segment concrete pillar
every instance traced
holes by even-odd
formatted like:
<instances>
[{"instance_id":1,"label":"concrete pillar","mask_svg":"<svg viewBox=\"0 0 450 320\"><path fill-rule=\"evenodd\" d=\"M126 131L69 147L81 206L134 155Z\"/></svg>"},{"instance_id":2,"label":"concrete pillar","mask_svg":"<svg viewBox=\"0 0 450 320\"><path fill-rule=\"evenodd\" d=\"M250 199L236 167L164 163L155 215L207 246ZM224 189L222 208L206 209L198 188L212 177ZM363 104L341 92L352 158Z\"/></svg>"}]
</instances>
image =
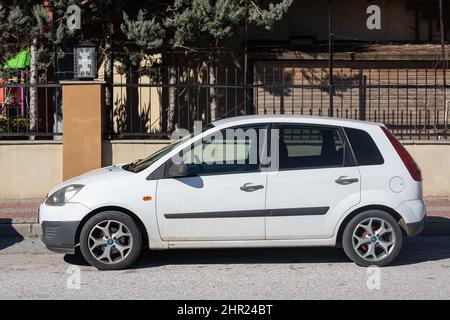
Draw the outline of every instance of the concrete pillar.
<instances>
[{"instance_id":1,"label":"concrete pillar","mask_svg":"<svg viewBox=\"0 0 450 320\"><path fill-rule=\"evenodd\" d=\"M92 81L62 81L63 135L63 181L102 166L102 154L103 118L104 106L104 82Z\"/></svg>"}]
</instances>

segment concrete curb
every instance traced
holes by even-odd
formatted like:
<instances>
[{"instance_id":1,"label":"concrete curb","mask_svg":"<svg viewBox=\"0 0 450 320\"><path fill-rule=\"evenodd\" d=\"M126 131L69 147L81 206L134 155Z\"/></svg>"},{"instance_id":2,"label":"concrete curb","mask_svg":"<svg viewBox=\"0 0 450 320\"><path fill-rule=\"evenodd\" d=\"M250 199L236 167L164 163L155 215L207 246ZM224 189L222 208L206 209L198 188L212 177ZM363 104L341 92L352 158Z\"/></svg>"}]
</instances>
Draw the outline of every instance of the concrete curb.
<instances>
[{"instance_id":1,"label":"concrete curb","mask_svg":"<svg viewBox=\"0 0 450 320\"><path fill-rule=\"evenodd\" d=\"M42 229L40 223L19 223L15 224L0 224L0 237L14 237L33 238L42 236Z\"/></svg>"}]
</instances>

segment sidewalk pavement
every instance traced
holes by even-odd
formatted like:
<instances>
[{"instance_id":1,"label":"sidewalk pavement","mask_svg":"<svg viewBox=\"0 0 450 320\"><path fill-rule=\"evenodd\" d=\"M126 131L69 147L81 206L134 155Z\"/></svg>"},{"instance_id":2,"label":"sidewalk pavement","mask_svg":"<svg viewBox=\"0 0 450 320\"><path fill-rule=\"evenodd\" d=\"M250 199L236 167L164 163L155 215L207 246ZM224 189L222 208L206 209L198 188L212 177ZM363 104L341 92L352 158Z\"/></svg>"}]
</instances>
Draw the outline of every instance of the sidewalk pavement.
<instances>
[{"instance_id":1,"label":"sidewalk pavement","mask_svg":"<svg viewBox=\"0 0 450 320\"><path fill-rule=\"evenodd\" d=\"M39 206L43 199L24 199L22 200L0 200L0 237L5 236L40 237L42 233L38 220L37 211ZM423 235L450 235L450 196L442 198L425 198L428 210L425 228Z\"/></svg>"}]
</instances>

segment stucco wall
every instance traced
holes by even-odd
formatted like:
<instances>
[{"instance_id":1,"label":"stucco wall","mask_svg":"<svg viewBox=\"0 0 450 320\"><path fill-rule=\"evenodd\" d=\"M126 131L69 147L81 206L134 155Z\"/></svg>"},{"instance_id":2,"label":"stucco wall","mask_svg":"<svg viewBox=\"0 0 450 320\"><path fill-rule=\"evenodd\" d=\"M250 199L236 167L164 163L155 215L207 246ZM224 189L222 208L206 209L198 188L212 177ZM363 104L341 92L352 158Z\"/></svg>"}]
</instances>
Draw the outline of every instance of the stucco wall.
<instances>
[{"instance_id":1,"label":"stucco wall","mask_svg":"<svg viewBox=\"0 0 450 320\"><path fill-rule=\"evenodd\" d=\"M449 196L450 194L450 143L437 143L432 144L421 142L405 142L405 146L421 168L424 179L424 195Z\"/></svg>"},{"instance_id":2,"label":"stucco wall","mask_svg":"<svg viewBox=\"0 0 450 320\"><path fill-rule=\"evenodd\" d=\"M46 142L30 141L18 142L12 141L10 142L0 142L0 199L41 198L54 186L62 181L62 144L58 142ZM424 178L424 194L428 196L450 196L450 143L434 143L412 142L405 142L406 147L420 165ZM143 158L155 152L166 145L166 141L103 141L103 166L115 163L121 163Z\"/></svg>"},{"instance_id":3,"label":"stucco wall","mask_svg":"<svg viewBox=\"0 0 450 320\"><path fill-rule=\"evenodd\" d=\"M145 158L150 155L154 153L163 147L169 144L167 141L150 141L128 140L120 140L116 141L103 141L103 165L106 166L113 164L123 163Z\"/></svg>"},{"instance_id":4,"label":"stucco wall","mask_svg":"<svg viewBox=\"0 0 450 320\"><path fill-rule=\"evenodd\" d=\"M0 142L0 199L33 198L43 198L51 188L62 181L62 144L57 142L53 143L36 141L12 142Z\"/></svg>"}]
</instances>

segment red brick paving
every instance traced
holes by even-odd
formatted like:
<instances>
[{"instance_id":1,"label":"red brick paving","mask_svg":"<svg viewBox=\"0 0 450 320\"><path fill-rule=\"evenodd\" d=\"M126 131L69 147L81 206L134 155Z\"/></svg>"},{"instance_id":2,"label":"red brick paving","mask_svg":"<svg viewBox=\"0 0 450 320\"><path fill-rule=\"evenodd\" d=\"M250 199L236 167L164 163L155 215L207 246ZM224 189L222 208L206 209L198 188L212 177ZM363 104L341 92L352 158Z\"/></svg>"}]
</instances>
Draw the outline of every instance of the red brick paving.
<instances>
[{"instance_id":1,"label":"red brick paving","mask_svg":"<svg viewBox=\"0 0 450 320\"><path fill-rule=\"evenodd\" d=\"M446 200L426 200L427 207L428 206L437 207L448 207L450 204L450 199Z\"/></svg>"},{"instance_id":2,"label":"red brick paving","mask_svg":"<svg viewBox=\"0 0 450 320\"><path fill-rule=\"evenodd\" d=\"M40 204L44 200L40 199L26 199L22 200L0 200L0 223L18 223L37 222L37 210ZM430 217L441 217L450 219L450 199L430 198L426 200L429 218Z\"/></svg>"}]
</instances>

